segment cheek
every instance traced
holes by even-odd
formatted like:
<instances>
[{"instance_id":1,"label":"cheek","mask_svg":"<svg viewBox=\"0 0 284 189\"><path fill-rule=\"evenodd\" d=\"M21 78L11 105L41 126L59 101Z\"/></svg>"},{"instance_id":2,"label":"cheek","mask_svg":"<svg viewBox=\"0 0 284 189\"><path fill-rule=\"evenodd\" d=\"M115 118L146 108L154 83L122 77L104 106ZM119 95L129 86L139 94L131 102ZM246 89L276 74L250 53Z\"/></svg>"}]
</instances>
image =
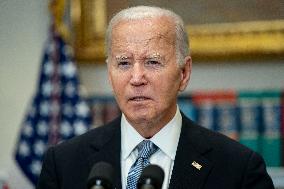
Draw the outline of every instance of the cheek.
<instances>
[{"instance_id":1,"label":"cheek","mask_svg":"<svg viewBox=\"0 0 284 189\"><path fill-rule=\"evenodd\" d=\"M116 97L120 99L124 97L123 96L126 90L124 89L126 89L127 81L127 77L122 74L120 74L116 72L117 73L112 73L110 74L110 78L111 86Z\"/></svg>"},{"instance_id":2,"label":"cheek","mask_svg":"<svg viewBox=\"0 0 284 189\"><path fill-rule=\"evenodd\" d=\"M157 81L158 81L160 86L163 86L163 89L161 90L168 90L172 92L177 91L180 84L181 79L180 77L180 73L176 70L172 70L170 71L164 73L164 74L157 77Z\"/></svg>"},{"instance_id":3,"label":"cheek","mask_svg":"<svg viewBox=\"0 0 284 189\"><path fill-rule=\"evenodd\" d=\"M120 86L119 84L123 82L124 79L125 81L125 78L122 73L118 72L118 71L113 69L113 71L112 69L109 73L109 77L113 88L116 88Z\"/></svg>"},{"instance_id":4,"label":"cheek","mask_svg":"<svg viewBox=\"0 0 284 189\"><path fill-rule=\"evenodd\" d=\"M160 100L165 101L170 101L174 98L175 99L177 95L179 88L180 83L180 79L177 77L163 77L162 76L158 77L158 78L154 88L155 94L159 94L159 96Z\"/></svg>"},{"instance_id":5,"label":"cheek","mask_svg":"<svg viewBox=\"0 0 284 189\"><path fill-rule=\"evenodd\" d=\"M124 81L121 81L117 79L118 80L114 80L113 83L112 87L115 94L118 95L122 95L125 90L125 86L123 82Z\"/></svg>"}]
</instances>

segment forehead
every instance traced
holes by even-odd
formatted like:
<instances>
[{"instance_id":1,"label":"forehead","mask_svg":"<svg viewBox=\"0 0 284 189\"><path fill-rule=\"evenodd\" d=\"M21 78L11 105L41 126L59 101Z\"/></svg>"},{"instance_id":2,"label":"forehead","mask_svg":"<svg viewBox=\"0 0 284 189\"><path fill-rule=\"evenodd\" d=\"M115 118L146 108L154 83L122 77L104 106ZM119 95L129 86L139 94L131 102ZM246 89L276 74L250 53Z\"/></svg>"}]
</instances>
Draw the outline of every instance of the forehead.
<instances>
[{"instance_id":1,"label":"forehead","mask_svg":"<svg viewBox=\"0 0 284 189\"><path fill-rule=\"evenodd\" d=\"M112 40L111 47L112 51L115 50L126 50L127 48L132 49L139 48L139 49L148 47L155 48L155 47L159 48L163 47L163 49L167 47L173 47L175 43L175 27L174 23L171 18L165 17L159 17L157 18L147 18L136 20L124 20L120 21L113 26L112 35Z\"/></svg>"}]
</instances>

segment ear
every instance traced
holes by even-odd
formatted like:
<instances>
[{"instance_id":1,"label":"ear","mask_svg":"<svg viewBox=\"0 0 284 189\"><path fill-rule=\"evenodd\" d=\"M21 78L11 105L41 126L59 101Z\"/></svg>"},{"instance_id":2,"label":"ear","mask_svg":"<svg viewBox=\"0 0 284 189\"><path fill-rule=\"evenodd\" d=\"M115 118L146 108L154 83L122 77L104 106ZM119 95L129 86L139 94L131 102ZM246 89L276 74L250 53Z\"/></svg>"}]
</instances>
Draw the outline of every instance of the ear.
<instances>
[{"instance_id":1,"label":"ear","mask_svg":"<svg viewBox=\"0 0 284 189\"><path fill-rule=\"evenodd\" d=\"M181 68L181 81L179 89L180 92L185 90L185 89L187 86L190 79L191 72L192 66L192 60L190 56L186 56L184 60L184 64Z\"/></svg>"}]
</instances>

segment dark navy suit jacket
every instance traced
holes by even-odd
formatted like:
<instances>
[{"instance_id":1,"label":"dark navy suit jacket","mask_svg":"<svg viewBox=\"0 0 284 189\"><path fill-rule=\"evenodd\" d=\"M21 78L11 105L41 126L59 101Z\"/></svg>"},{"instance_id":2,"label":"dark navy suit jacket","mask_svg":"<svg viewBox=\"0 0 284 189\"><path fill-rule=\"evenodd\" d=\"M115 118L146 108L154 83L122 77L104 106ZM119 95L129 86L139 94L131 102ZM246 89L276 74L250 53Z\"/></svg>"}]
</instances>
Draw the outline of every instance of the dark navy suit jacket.
<instances>
[{"instance_id":1,"label":"dark navy suit jacket","mask_svg":"<svg viewBox=\"0 0 284 189\"><path fill-rule=\"evenodd\" d=\"M197 125L182 114L182 127L169 188L172 189L273 189L274 187L271 179L267 173L264 161L258 154L238 143L222 135L208 130ZM109 124L92 130L80 136L50 148L45 155L42 171L38 182L37 189L86 189L86 182L90 171L93 165L97 162L103 161L108 162L114 167L115 173L115 188L121 189L121 171L120 162L121 140L120 117ZM202 166L199 170L191 164L194 162Z\"/></svg>"}]
</instances>

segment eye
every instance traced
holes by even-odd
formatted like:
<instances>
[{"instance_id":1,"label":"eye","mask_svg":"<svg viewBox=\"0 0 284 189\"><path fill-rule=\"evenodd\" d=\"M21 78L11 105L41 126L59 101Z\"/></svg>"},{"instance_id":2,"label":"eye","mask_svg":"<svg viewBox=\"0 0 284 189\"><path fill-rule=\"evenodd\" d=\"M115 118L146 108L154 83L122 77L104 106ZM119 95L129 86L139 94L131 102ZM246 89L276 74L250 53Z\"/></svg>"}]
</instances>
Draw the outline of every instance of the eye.
<instances>
[{"instance_id":1,"label":"eye","mask_svg":"<svg viewBox=\"0 0 284 189\"><path fill-rule=\"evenodd\" d=\"M150 65L156 65L160 64L159 61L154 60L151 60L147 61L147 64Z\"/></svg>"},{"instance_id":2,"label":"eye","mask_svg":"<svg viewBox=\"0 0 284 189\"><path fill-rule=\"evenodd\" d=\"M118 66L124 66L129 65L129 62L125 61L120 61L122 62L118 62Z\"/></svg>"},{"instance_id":3,"label":"eye","mask_svg":"<svg viewBox=\"0 0 284 189\"><path fill-rule=\"evenodd\" d=\"M162 63L160 61L156 60L148 60L147 62L146 60L145 66L150 68L157 69L161 67L162 67Z\"/></svg>"},{"instance_id":4,"label":"eye","mask_svg":"<svg viewBox=\"0 0 284 189\"><path fill-rule=\"evenodd\" d=\"M128 61L121 61L117 62L117 64L118 68L125 69L131 66L131 63Z\"/></svg>"}]
</instances>

